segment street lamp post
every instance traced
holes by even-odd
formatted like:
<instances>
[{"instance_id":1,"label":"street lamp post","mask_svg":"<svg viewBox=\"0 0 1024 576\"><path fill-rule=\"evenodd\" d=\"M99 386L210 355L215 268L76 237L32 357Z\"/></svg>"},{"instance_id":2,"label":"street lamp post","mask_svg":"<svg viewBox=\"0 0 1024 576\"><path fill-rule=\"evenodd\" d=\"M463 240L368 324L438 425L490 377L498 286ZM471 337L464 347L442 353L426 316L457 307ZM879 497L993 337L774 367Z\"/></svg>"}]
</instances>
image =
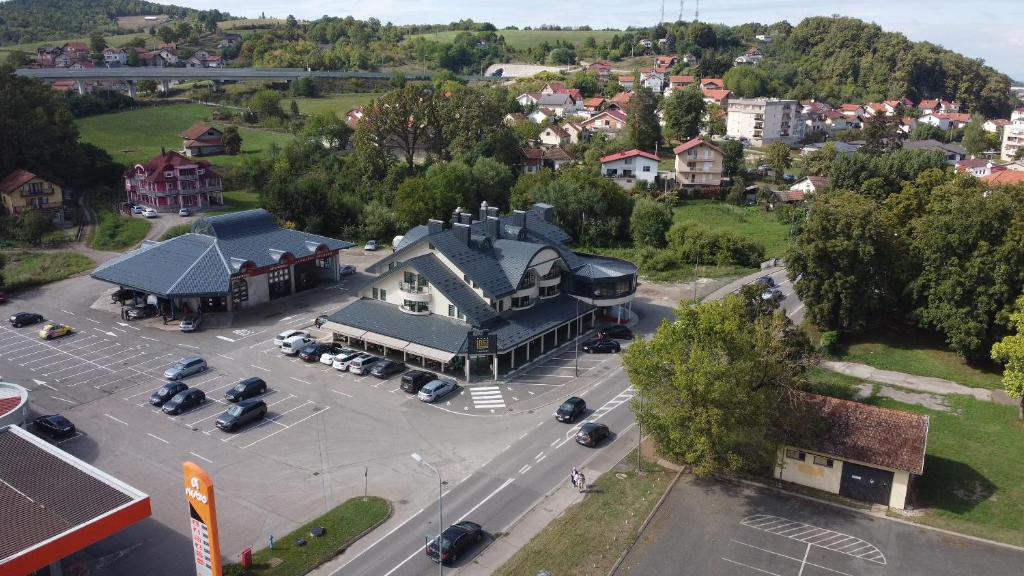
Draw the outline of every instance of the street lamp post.
<instances>
[{"instance_id":1,"label":"street lamp post","mask_svg":"<svg viewBox=\"0 0 1024 576\"><path fill-rule=\"evenodd\" d=\"M440 473L436 468L426 461L417 453L413 453L411 456L413 460L428 467L437 475L439 491L438 504L438 534L436 542L437 544L439 575L443 576L442 547L442 543L441 539L443 530L442 487L443 485Z\"/></svg>"}]
</instances>

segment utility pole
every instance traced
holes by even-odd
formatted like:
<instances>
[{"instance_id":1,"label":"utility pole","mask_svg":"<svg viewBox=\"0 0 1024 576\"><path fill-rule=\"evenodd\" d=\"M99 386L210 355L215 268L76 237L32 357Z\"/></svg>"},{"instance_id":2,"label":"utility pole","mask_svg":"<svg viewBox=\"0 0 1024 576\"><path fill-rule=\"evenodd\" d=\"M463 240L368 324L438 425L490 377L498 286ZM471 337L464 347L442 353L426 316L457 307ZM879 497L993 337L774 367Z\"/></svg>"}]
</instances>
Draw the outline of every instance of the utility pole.
<instances>
[{"instance_id":1,"label":"utility pole","mask_svg":"<svg viewBox=\"0 0 1024 576\"><path fill-rule=\"evenodd\" d=\"M696 0L695 20L699 22L699 0Z\"/></svg>"},{"instance_id":2,"label":"utility pole","mask_svg":"<svg viewBox=\"0 0 1024 576\"><path fill-rule=\"evenodd\" d=\"M680 0L679 14L677 20L677 21L682 22L684 12L685 4L685 0Z\"/></svg>"},{"instance_id":3,"label":"utility pole","mask_svg":"<svg viewBox=\"0 0 1024 576\"><path fill-rule=\"evenodd\" d=\"M659 22L659 24L664 23L665 19L665 0L662 0L661 10L661 14Z\"/></svg>"}]
</instances>

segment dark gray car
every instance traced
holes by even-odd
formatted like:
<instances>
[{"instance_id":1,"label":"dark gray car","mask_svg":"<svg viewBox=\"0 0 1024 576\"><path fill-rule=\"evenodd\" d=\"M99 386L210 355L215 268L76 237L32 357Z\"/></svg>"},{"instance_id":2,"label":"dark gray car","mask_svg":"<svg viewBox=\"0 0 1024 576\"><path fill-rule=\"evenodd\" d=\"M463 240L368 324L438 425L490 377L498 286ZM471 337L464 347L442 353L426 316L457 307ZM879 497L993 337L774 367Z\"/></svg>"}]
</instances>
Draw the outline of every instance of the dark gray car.
<instances>
[{"instance_id":1,"label":"dark gray car","mask_svg":"<svg viewBox=\"0 0 1024 576\"><path fill-rule=\"evenodd\" d=\"M250 399L239 402L230 408L216 419L216 426L221 429L229 432L234 431L252 422L260 420L267 414L267 406L263 400L255 399Z\"/></svg>"},{"instance_id":2,"label":"dark gray car","mask_svg":"<svg viewBox=\"0 0 1024 576\"><path fill-rule=\"evenodd\" d=\"M208 365L203 358L196 356L192 356L183 358L167 369L164 373L164 377L170 380L178 380L206 370Z\"/></svg>"}]
</instances>

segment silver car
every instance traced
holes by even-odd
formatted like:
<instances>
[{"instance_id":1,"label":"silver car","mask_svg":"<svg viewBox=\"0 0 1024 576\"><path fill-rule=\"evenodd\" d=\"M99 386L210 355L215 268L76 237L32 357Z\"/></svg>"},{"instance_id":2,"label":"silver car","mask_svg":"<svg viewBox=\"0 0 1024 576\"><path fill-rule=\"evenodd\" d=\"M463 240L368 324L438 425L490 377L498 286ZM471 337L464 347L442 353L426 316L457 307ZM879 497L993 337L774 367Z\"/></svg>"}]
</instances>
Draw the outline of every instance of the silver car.
<instances>
[{"instance_id":1,"label":"silver car","mask_svg":"<svg viewBox=\"0 0 1024 576\"><path fill-rule=\"evenodd\" d=\"M205 371L208 367L206 362L203 358L196 356L183 358L167 369L164 373L164 377L170 380L178 380Z\"/></svg>"},{"instance_id":2,"label":"silver car","mask_svg":"<svg viewBox=\"0 0 1024 576\"><path fill-rule=\"evenodd\" d=\"M201 321L199 316L191 316L187 317L181 321L179 327L182 332L192 332L197 330L199 326Z\"/></svg>"},{"instance_id":3,"label":"silver car","mask_svg":"<svg viewBox=\"0 0 1024 576\"><path fill-rule=\"evenodd\" d=\"M350 356L357 353L353 350L345 348L339 348L341 349L336 349L323 353L320 358L320 363L331 367L337 358L342 358L346 356Z\"/></svg>"},{"instance_id":4,"label":"silver car","mask_svg":"<svg viewBox=\"0 0 1024 576\"><path fill-rule=\"evenodd\" d=\"M347 371L350 363L357 358L364 356L371 356L367 354L354 351L350 351L350 353L336 355L332 363L332 367L340 371Z\"/></svg>"},{"instance_id":5,"label":"silver car","mask_svg":"<svg viewBox=\"0 0 1024 576\"><path fill-rule=\"evenodd\" d=\"M417 397L420 401L431 403L439 400L448 394L454 391L456 387L455 383L451 381L437 379L429 382L418 392Z\"/></svg>"},{"instance_id":6,"label":"silver car","mask_svg":"<svg viewBox=\"0 0 1024 576\"><path fill-rule=\"evenodd\" d=\"M369 374L371 368L377 363L381 361L381 359L375 356L369 354L365 354L354 359L348 363L348 371L354 374L361 375Z\"/></svg>"}]
</instances>

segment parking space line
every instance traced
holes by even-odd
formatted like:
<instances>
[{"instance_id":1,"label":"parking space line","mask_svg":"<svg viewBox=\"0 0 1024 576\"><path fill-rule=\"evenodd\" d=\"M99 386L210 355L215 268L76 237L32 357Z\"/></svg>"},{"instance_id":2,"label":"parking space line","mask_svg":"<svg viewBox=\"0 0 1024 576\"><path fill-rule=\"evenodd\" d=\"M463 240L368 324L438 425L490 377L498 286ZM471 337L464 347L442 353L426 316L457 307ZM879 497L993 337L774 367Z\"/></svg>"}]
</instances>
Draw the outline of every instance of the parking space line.
<instances>
[{"instance_id":1,"label":"parking space line","mask_svg":"<svg viewBox=\"0 0 1024 576\"><path fill-rule=\"evenodd\" d=\"M76 404L76 402L61 397L53 396L51 395L50 397L56 400L62 401L71 404Z\"/></svg>"},{"instance_id":2,"label":"parking space line","mask_svg":"<svg viewBox=\"0 0 1024 576\"><path fill-rule=\"evenodd\" d=\"M803 558L794 557L761 547L736 540L731 540L732 542L776 556L801 563L801 567L798 576L803 573L804 566L809 566L820 569L843 576L851 576L850 574L808 561L807 560L809 553L810 545L806 548Z\"/></svg>"},{"instance_id":3,"label":"parking space line","mask_svg":"<svg viewBox=\"0 0 1024 576\"><path fill-rule=\"evenodd\" d=\"M105 413L103 415L106 417L119 423L126 426L130 426L125 422L115 417Z\"/></svg>"},{"instance_id":4,"label":"parking space line","mask_svg":"<svg viewBox=\"0 0 1024 576\"><path fill-rule=\"evenodd\" d=\"M75 316L76 314L72 312L62 309L61 308L61 312L65 313L72 316Z\"/></svg>"},{"instance_id":5,"label":"parking space line","mask_svg":"<svg viewBox=\"0 0 1024 576\"><path fill-rule=\"evenodd\" d=\"M330 406L326 406L321 410L309 415L295 422L280 430L274 432L240 448L244 449L248 448L253 445L279 433L284 431L308 419L318 415L330 409Z\"/></svg>"},{"instance_id":6,"label":"parking space line","mask_svg":"<svg viewBox=\"0 0 1024 576\"><path fill-rule=\"evenodd\" d=\"M225 336L219 335L217 335L217 338L228 342L232 343L236 342L236 340Z\"/></svg>"},{"instance_id":7,"label":"parking space line","mask_svg":"<svg viewBox=\"0 0 1024 576\"><path fill-rule=\"evenodd\" d=\"M189 454L206 462L213 465L213 461L194 452L189 451Z\"/></svg>"},{"instance_id":8,"label":"parking space line","mask_svg":"<svg viewBox=\"0 0 1024 576\"><path fill-rule=\"evenodd\" d=\"M169 444L169 441L147 432L147 435L157 440L166 444Z\"/></svg>"},{"instance_id":9,"label":"parking space line","mask_svg":"<svg viewBox=\"0 0 1024 576\"><path fill-rule=\"evenodd\" d=\"M191 345L189 344L180 344L180 346L192 349L198 350L202 349L198 346Z\"/></svg>"},{"instance_id":10,"label":"parking space line","mask_svg":"<svg viewBox=\"0 0 1024 576\"><path fill-rule=\"evenodd\" d=\"M311 383L305 380L294 377L289 376L289 379L308 385L311 385Z\"/></svg>"},{"instance_id":11,"label":"parking space line","mask_svg":"<svg viewBox=\"0 0 1024 576\"><path fill-rule=\"evenodd\" d=\"M340 390L331 389L332 392L345 396L349 398L352 398L352 395L339 391Z\"/></svg>"},{"instance_id":12,"label":"parking space line","mask_svg":"<svg viewBox=\"0 0 1024 576\"><path fill-rule=\"evenodd\" d=\"M265 372L271 372L271 370L270 369L259 366L252 364L250 364L250 367L261 370Z\"/></svg>"},{"instance_id":13,"label":"parking space line","mask_svg":"<svg viewBox=\"0 0 1024 576\"><path fill-rule=\"evenodd\" d=\"M722 557L721 559L724 561L747 568L755 571L760 573L767 574L771 576L781 576L778 574L774 573L746 564L728 558Z\"/></svg>"},{"instance_id":14,"label":"parking space line","mask_svg":"<svg viewBox=\"0 0 1024 576\"><path fill-rule=\"evenodd\" d=\"M217 356L224 358L231 361L234 361L234 358L218 353L217 352Z\"/></svg>"}]
</instances>

